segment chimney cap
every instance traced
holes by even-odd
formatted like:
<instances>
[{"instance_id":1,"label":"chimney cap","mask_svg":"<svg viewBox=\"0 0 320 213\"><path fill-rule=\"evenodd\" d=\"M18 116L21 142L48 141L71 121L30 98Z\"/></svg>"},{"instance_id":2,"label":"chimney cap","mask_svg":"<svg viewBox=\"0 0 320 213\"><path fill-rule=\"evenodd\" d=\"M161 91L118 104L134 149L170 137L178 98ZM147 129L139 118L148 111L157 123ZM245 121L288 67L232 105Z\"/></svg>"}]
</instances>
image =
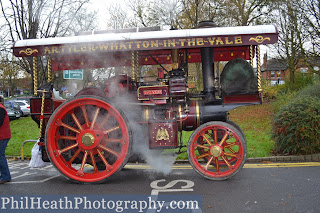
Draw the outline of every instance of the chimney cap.
<instances>
[{"instance_id":1,"label":"chimney cap","mask_svg":"<svg viewBox=\"0 0 320 213\"><path fill-rule=\"evenodd\" d=\"M196 28L211 28L218 27L218 25L214 24L215 23L211 20L203 20L205 21L200 21Z\"/></svg>"}]
</instances>

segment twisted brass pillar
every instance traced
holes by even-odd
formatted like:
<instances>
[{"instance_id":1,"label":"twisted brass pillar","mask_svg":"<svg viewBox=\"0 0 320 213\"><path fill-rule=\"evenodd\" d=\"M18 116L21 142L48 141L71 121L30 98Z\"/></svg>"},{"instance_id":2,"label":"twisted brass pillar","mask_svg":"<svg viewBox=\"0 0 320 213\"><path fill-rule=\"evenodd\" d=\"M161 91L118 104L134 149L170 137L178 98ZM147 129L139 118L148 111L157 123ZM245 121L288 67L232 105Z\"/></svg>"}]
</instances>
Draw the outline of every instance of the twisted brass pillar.
<instances>
[{"instance_id":1,"label":"twisted brass pillar","mask_svg":"<svg viewBox=\"0 0 320 213\"><path fill-rule=\"evenodd\" d=\"M33 73L34 89L34 95L37 96L38 80L38 61L37 57L33 57Z\"/></svg>"}]
</instances>

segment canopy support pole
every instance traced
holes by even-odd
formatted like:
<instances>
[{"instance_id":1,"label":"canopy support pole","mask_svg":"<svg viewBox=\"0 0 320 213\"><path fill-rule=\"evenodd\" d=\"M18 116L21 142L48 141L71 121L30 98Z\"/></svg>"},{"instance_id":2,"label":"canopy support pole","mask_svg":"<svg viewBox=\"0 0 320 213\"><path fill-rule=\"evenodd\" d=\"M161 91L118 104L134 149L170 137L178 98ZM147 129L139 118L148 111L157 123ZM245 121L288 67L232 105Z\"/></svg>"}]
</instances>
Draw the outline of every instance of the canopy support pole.
<instances>
[{"instance_id":1,"label":"canopy support pole","mask_svg":"<svg viewBox=\"0 0 320 213\"><path fill-rule=\"evenodd\" d=\"M38 92L37 93L38 83L38 61L37 57L33 57L33 73L34 89L34 95L37 96Z\"/></svg>"}]
</instances>

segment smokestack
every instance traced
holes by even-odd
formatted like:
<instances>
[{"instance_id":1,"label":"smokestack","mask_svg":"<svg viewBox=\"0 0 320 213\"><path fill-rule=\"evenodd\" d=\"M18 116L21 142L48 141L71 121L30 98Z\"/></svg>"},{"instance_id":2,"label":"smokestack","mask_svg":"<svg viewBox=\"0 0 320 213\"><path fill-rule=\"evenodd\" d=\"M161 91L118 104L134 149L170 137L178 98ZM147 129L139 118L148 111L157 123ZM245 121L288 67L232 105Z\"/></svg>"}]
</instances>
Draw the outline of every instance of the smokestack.
<instances>
[{"instance_id":1,"label":"smokestack","mask_svg":"<svg viewBox=\"0 0 320 213\"><path fill-rule=\"evenodd\" d=\"M203 92L206 97L206 101L213 101L215 98L215 92L216 90L214 84L214 48L208 47L204 47L206 48L201 48L201 55L202 67L203 87ZM211 21L203 21L198 24L197 28L207 28L218 27Z\"/></svg>"}]
</instances>

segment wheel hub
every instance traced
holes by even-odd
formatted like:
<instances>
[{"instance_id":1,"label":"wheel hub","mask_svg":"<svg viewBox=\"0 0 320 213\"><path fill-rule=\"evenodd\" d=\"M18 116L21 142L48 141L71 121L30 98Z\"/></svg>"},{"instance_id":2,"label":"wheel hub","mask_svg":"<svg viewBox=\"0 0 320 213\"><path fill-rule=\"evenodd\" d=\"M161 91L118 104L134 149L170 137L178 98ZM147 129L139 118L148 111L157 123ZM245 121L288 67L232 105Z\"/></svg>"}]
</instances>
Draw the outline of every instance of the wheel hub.
<instances>
[{"instance_id":1,"label":"wheel hub","mask_svg":"<svg viewBox=\"0 0 320 213\"><path fill-rule=\"evenodd\" d=\"M93 145L95 140L95 137L90 133L86 133L82 136L81 140L82 144L87 147L89 147Z\"/></svg>"},{"instance_id":2,"label":"wheel hub","mask_svg":"<svg viewBox=\"0 0 320 213\"><path fill-rule=\"evenodd\" d=\"M214 146L210 149L210 153L215 157L219 157L221 155L222 151L221 147L217 146Z\"/></svg>"}]
</instances>

